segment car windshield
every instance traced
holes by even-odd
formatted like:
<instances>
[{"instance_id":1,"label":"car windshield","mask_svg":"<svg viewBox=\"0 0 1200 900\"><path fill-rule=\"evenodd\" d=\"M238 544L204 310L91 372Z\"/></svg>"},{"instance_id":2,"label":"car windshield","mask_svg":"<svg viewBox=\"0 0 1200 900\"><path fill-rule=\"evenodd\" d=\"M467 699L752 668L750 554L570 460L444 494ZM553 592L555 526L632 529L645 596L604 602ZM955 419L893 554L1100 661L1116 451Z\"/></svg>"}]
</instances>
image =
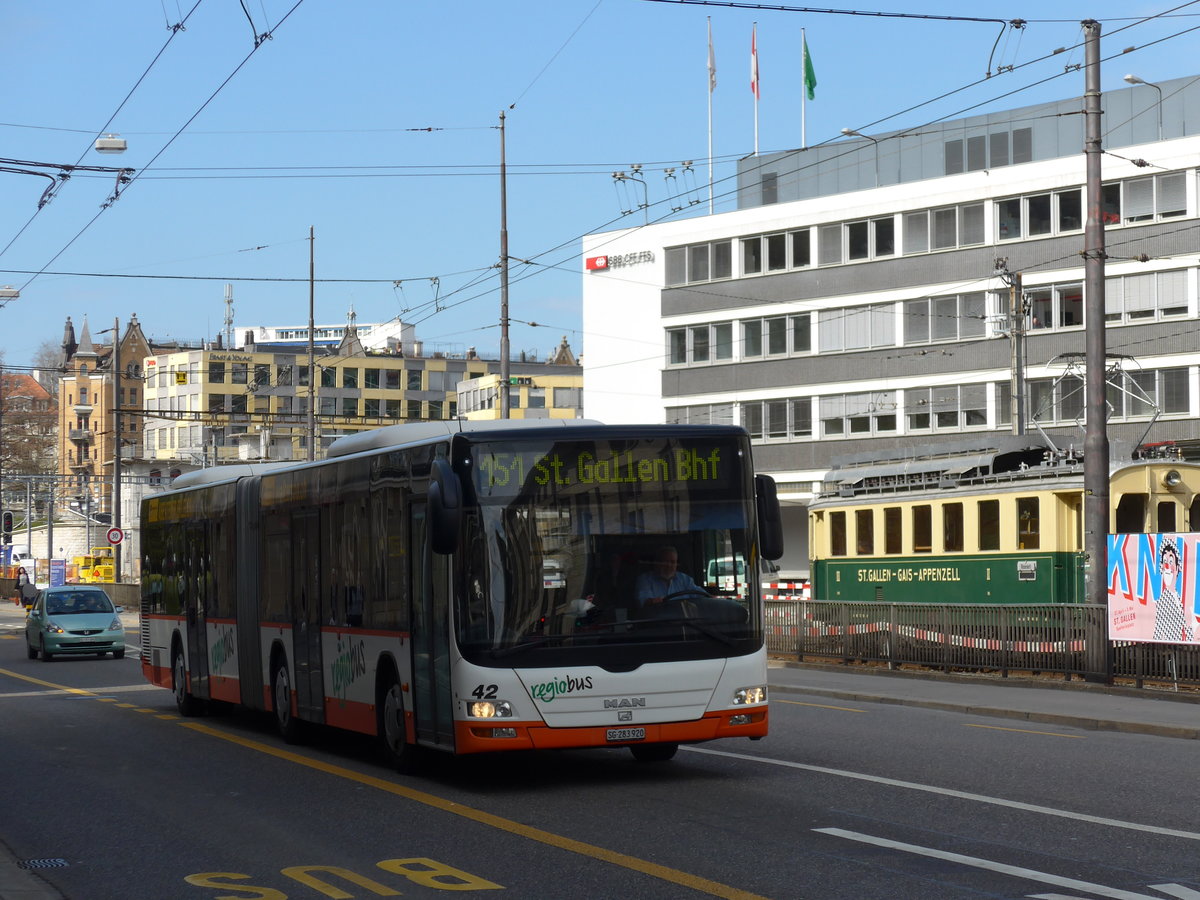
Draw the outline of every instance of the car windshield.
<instances>
[{"instance_id":1,"label":"car windshield","mask_svg":"<svg viewBox=\"0 0 1200 900\"><path fill-rule=\"evenodd\" d=\"M745 458L735 438L687 436L603 441L547 441L544 445L484 444L473 448L476 505L467 513L466 580L455 615L459 648L475 662L510 661L521 653L571 655L576 660L621 652L643 661L748 652L762 640L756 590L744 577L709 578L711 560L730 560L730 571L743 572L754 555Z\"/></svg>"},{"instance_id":2,"label":"car windshield","mask_svg":"<svg viewBox=\"0 0 1200 900\"><path fill-rule=\"evenodd\" d=\"M47 596L45 605L47 615L91 614L99 613L114 613L114 607L105 593L97 591L55 593Z\"/></svg>"}]
</instances>

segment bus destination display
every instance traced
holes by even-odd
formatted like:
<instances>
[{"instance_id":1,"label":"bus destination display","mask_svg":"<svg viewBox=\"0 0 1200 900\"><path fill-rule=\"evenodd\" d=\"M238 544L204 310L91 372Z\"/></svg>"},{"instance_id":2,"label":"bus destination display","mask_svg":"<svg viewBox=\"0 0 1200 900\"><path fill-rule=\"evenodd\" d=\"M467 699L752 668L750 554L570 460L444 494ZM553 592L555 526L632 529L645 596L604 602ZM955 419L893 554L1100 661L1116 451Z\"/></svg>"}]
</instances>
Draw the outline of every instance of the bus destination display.
<instances>
[{"instance_id":1,"label":"bus destination display","mask_svg":"<svg viewBox=\"0 0 1200 900\"><path fill-rule=\"evenodd\" d=\"M595 444L555 444L543 451L529 448L518 449L493 445L477 447L475 458L475 482L481 494L494 496L515 494L522 491L553 492L557 489L575 486L668 484L717 486L730 484L736 465L736 449L728 445L700 445L684 446L674 443L617 447Z\"/></svg>"}]
</instances>

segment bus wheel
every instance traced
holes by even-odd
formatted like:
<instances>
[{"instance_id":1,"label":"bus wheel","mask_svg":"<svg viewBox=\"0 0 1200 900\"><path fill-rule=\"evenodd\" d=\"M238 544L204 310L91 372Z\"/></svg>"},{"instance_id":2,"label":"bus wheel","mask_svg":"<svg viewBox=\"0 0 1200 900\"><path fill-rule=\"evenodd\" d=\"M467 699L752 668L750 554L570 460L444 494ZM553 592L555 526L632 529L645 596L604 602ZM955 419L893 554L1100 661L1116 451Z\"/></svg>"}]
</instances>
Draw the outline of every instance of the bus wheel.
<instances>
[{"instance_id":1,"label":"bus wheel","mask_svg":"<svg viewBox=\"0 0 1200 900\"><path fill-rule=\"evenodd\" d=\"M286 662L281 658L275 665L272 676L272 694L275 717L279 733L286 743L293 744L300 743L302 739L302 723L291 713L291 687Z\"/></svg>"},{"instance_id":2,"label":"bus wheel","mask_svg":"<svg viewBox=\"0 0 1200 900\"><path fill-rule=\"evenodd\" d=\"M630 750L635 759L640 762L663 762L671 760L675 755L678 749L678 743L652 743L650 744L638 744L630 745Z\"/></svg>"},{"instance_id":3,"label":"bus wheel","mask_svg":"<svg viewBox=\"0 0 1200 900\"><path fill-rule=\"evenodd\" d=\"M173 684L173 691L178 711L183 717L192 717L200 715L202 711L202 703L189 692L187 674L182 649L177 647L174 652L172 662Z\"/></svg>"},{"instance_id":4,"label":"bus wheel","mask_svg":"<svg viewBox=\"0 0 1200 900\"><path fill-rule=\"evenodd\" d=\"M406 737L403 692L397 678L393 675L385 690L381 690L377 702L377 730L386 761L396 770L402 773L412 773L416 768L419 748L408 743Z\"/></svg>"}]
</instances>

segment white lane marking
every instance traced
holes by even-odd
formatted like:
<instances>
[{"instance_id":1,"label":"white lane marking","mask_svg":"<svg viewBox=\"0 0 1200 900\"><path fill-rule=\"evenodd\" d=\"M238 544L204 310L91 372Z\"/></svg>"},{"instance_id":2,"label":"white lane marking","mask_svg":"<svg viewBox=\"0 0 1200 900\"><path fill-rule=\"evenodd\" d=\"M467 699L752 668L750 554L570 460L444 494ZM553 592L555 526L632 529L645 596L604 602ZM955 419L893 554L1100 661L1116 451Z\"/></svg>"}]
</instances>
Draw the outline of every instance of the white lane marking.
<instances>
[{"instance_id":1,"label":"white lane marking","mask_svg":"<svg viewBox=\"0 0 1200 900\"><path fill-rule=\"evenodd\" d=\"M817 832L890 849L953 862L1023 879L1041 882L1049 885L1083 891L1092 895L1120 900L1162 900L1152 895L1132 892L1079 880L1057 876L1031 869L1003 864L984 859L909 844L836 828L820 828Z\"/></svg>"},{"instance_id":2,"label":"white lane marking","mask_svg":"<svg viewBox=\"0 0 1200 900\"><path fill-rule=\"evenodd\" d=\"M1200 892L1174 883L1150 885L1151 888L1173 897L1180 898L1180 900L1200 900Z\"/></svg>"},{"instance_id":3,"label":"white lane marking","mask_svg":"<svg viewBox=\"0 0 1200 900\"><path fill-rule=\"evenodd\" d=\"M800 770L923 792L975 802L1005 807L1038 814L1058 817L1105 826L1180 838L1200 842L1200 833L1137 823L1080 813L1000 798L856 772L706 748L688 746L679 748L690 752L743 760L769 765Z\"/></svg>"}]
</instances>

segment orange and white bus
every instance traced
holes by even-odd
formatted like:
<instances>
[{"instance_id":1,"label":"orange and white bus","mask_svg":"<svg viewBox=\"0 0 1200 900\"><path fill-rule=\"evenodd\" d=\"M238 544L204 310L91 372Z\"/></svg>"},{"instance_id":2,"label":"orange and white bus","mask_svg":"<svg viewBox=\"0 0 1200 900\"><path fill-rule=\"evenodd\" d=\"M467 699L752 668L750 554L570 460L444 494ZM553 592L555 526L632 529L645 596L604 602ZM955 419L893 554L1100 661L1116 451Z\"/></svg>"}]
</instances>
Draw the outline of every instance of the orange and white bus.
<instances>
[{"instance_id":1,"label":"orange and white bus","mask_svg":"<svg viewBox=\"0 0 1200 900\"><path fill-rule=\"evenodd\" d=\"M148 681L173 689L180 713L193 716L218 701L272 713L285 740L298 741L309 722L378 736L389 761L404 770L427 748L462 753L544 748L628 747L639 760L669 760L680 744L730 737L762 738L768 729L762 597L753 578L704 589L708 561L732 559L757 572L760 559L781 556L781 531L773 481L753 473L749 441L743 429L725 426L606 426L580 419L402 424L339 439L322 462L222 466L180 477L170 490L144 499L142 511L142 668ZM655 590L649 588L666 549L679 568Z\"/></svg>"}]
</instances>

